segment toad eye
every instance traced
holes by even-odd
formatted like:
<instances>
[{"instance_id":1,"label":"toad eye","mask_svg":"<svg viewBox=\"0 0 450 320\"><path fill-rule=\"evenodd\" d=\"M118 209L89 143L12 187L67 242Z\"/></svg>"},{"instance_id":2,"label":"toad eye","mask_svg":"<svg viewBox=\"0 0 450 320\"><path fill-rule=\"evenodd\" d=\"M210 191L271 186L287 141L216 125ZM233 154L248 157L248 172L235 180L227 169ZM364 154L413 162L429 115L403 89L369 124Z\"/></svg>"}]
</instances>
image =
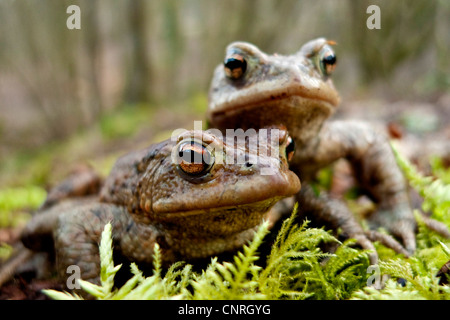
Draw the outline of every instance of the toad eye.
<instances>
[{"instance_id":1,"label":"toad eye","mask_svg":"<svg viewBox=\"0 0 450 320\"><path fill-rule=\"evenodd\" d=\"M233 54L225 59L224 64L224 70L227 77L233 79L238 79L243 76L247 68L247 63L243 56L238 54Z\"/></svg>"},{"instance_id":2,"label":"toad eye","mask_svg":"<svg viewBox=\"0 0 450 320\"><path fill-rule=\"evenodd\" d=\"M185 173L189 175L199 175L207 173L212 166L214 160L212 155L210 151L204 146L192 141L187 143L180 145L178 152L179 161L178 164L179 168Z\"/></svg>"},{"instance_id":3,"label":"toad eye","mask_svg":"<svg viewBox=\"0 0 450 320\"><path fill-rule=\"evenodd\" d=\"M323 76L330 76L334 71L336 67L337 60L336 56L334 52L329 45L324 45L321 49L318 54L318 67L320 71Z\"/></svg>"},{"instance_id":4,"label":"toad eye","mask_svg":"<svg viewBox=\"0 0 450 320\"><path fill-rule=\"evenodd\" d=\"M286 157L289 163L291 161L294 155L295 151L295 143L291 136L288 136L287 141L285 152L286 152Z\"/></svg>"}]
</instances>

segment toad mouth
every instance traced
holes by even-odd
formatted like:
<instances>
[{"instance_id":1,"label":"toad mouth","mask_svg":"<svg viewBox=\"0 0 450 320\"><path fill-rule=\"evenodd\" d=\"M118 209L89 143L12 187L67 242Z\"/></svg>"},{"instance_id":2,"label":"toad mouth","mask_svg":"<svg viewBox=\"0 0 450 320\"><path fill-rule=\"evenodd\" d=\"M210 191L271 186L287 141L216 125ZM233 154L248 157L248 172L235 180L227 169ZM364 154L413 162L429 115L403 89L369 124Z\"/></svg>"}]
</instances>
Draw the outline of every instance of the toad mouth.
<instances>
[{"instance_id":1,"label":"toad mouth","mask_svg":"<svg viewBox=\"0 0 450 320\"><path fill-rule=\"evenodd\" d=\"M322 105L329 110L333 110L338 106L340 99L337 93L324 94L323 88L319 87L313 87L309 88L298 83L278 88L262 88L257 89L250 87L242 90L238 92L234 92L228 95L227 98L210 105L210 115L217 116L242 109L252 108L264 105L286 101L286 103L292 104L292 108L304 103L311 104Z\"/></svg>"},{"instance_id":2,"label":"toad mouth","mask_svg":"<svg viewBox=\"0 0 450 320\"><path fill-rule=\"evenodd\" d=\"M273 205L284 197L280 196L269 199L239 204L227 206L206 208L207 209L198 209L187 211L172 212L162 213L158 213L159 218L168 218L166 219L174 218L191 216L213 214L223 214L224 212L232 214L237 212L248 211L255 212L264 213L268 212Z\"/></svg>"},{"instance_id":3,"label":"toad mouth","mask_svg":"<svg viewBox=\"0 0 450 320\"><path fill-rule=\"evenodd\" d=\"M289 95L285 93L277 95L273 94L268 97L263 98L258 100L248 101L250 99L232 100L228 101L220 105L216 105L210 113L210 116L220 116L232 113L243 110L250 110L266 105L272 104L276 102L278 103L284 101L292 107L294 108L301 105L298 101L303 101L308 102L309 100L308 106L314 103L322 105L325 108L332 111L337 107L336 101L332 101L324 98L318 97L313 97L302 95Z\"/></svg>"}]
</instances>

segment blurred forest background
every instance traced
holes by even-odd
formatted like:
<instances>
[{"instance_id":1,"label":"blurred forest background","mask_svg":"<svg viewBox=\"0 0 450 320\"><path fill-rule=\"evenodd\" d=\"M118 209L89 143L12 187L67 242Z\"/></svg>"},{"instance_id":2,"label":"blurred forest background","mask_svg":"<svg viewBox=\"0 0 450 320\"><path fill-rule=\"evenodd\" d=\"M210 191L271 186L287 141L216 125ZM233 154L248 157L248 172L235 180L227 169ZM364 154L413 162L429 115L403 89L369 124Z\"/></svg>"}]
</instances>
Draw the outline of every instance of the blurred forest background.
<instances>
[{"instance_id":1,"label":"blurred forest background","mask_svg":"<svg viewBox=\"0 0 450 320\"><path fill-rule=\"evenodd\" d=\"M179 127L185 119L204 120L209 84L214 68L223 60L225 45L236 40L250 41L268 53L289 54L296 51L306 41L321 36L337 41L338 67L333 79L343 98L343 104L354 99L373 99L443 102L449 104L450 71L450 1L400 0L395 1L315 0L153 0L59 0L0 0L0 175L3 183L13 184L14 178L25 172L35 184L43 182L56 167L48 155L57 149L50 146L91 128L99 128L103 138L98 141L92 136L82 136L73 149L63 149L66 157L72 161L85 157L83 147L92 143L91 153L100 152L109 131L129 133L128 127L147 126L152 135L158 135L158 130L172 130ZM369 30L366 26L367 6L377 4L381 10L381 30ZM66 8L73 3L81 8L81 30L68 30ZM33 156L45 164L31 173L25 170Z\"/></svg>"}]
</instances>

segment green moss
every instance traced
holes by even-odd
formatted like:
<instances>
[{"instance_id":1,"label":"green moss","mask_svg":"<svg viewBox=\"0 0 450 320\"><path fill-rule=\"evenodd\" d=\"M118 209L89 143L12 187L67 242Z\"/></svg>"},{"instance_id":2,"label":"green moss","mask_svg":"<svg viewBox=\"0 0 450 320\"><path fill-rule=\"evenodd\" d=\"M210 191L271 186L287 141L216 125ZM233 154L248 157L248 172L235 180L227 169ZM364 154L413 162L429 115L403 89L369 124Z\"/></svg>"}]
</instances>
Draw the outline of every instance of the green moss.
<instances>
[{"instance_id":1,"label":"green moss","mask_svg":"<svg viewBox=\"0 0 450 320\"><path fill-rule=\"evenodd\" d=\"M115 139L127 137L132 137L143 124L149 121L152 117L154 109L150 106L146 104L138 104L136 105L128 105L121 108L117 111L114 111L102 117L100 121L100 129L103 136L107 139Z\"/></svg>"},{"instance_id":2,"label":"green moss","mask_svg":"<svg viewBox=\"0 0 450 320\"><path fill-rule=\"evenodd\" d=\"M5 243L0 243L0 261L4 261L10 257L13 251L13 247Z\"/></svg>"},{"instance_id":3,"label":"green moss","mask_svg":"<svg viewBox=\"0 0 450 320\"><path fill-rule=\"evenodd\" d=\"M295 208L291 217L285 220L268 257L264 268L254 264L258 258L258 249L268 232L266 223L261 225L253 240L238 253L231 262L219 263L216 258L212 259L210 265L200 273L194 272L191 265L181 262L175 263L162 277L159 247L155 246L154 267L154 275L145 278L135 265L130 266L134 275L125 285L118 289L113 286L114 275L120 267L113 265L110 226L105 228L100 249L102 259L101 274L102 284L98 286L82 281L82 287L99 299L363 299L367 300L394 299L450 299L450 287L439 285L436 275L438 269L450 258L449 241L428 230L419 220L418 241L418 248L414 256L408 259L377 243L375 245L380 258L379 269L380 277L387 275L390 277L381 290L368 285L370 273L367 251L352 247L355 241L351 239L342 244L329 233L321 229L309 228L307 221L300 225L293 223L297 208ZM449 185L438 179L421 176L412 165L396 153L400 165L411 184L425 197L425 201L431 209L446 208L445 198ZM55 299L74 299L78 296L46 289L46 294ZM321 245L325 242L339 242L339 247L333 254L321 251ZM450 224L449 213L437 215L443 222ZM397 279L404 279L406 284L397 283Z\"/></svg>"},{"instance_id":4,"label":"green moss","mask_svg":"<svg viewBox=\"0 0 450 320\"><path fill-rule=\"evenodd\" d=\"M450 226L450 184L445 182L442 178L422 175L406 158L399 154L394 145L392 146L399 165L413 188L415 188L424 199L422 207L423 211L432 213L432 217L442 222L446 223L449 228ZM443 177L449 175L450 169L445 170L436 163L435 159L434 169L439 171L439 175Z\"/></svg>"},{"instance_id":5,"label":"green moss","mask_svg":"<svg viewBox=\"0 0 450 320\"><path fill-rule=\"evenodd\" d=\"M267 266L263 268L255 264L258 259L258 249L268 231L268 222L263 223L255 234L253 240L238 253L231 262L219 263L214 257L209 266L201 273L192 272L192 265L186 265L181 262L174 264L162 278L161 268L161 253L159 247L155 247L153 276L144 277L133 263L130 269L134 275L120 290L113 287L114 276L122 265L114 266L112 255L111 224L106 225L100 245L101 269L100 275L101 285L96 285L80 280L81 287L87 292L99 299L293 299L305 299L309 298L324 299L333 299L348 298L351 293L362 286L366 280L359 276L361 269L365 269L368 264L366 252L350 248L347 244L342 244L335 254L324 253L317 247L324 241L337 241L333 236L321 229L307 228L307 221L300 226L293 224L296 208L292 216L284 222L267 261ZM49 290L45 290L46 294L55 299L79 299L77 295Z\"/></svg>"},{"instance_id":6,"label":"green moss","mask_svg":"<svg viewBox=\"0 0 450 320\"><path fill-rule=\"evenodd\" d=\"M28 211L40 207L46 196L46 191L40 187L34 186L26 186L28 187L14 188L8 188L0 190L0 227L13 227L29 219Z\"/></svg>"}]
</instances>

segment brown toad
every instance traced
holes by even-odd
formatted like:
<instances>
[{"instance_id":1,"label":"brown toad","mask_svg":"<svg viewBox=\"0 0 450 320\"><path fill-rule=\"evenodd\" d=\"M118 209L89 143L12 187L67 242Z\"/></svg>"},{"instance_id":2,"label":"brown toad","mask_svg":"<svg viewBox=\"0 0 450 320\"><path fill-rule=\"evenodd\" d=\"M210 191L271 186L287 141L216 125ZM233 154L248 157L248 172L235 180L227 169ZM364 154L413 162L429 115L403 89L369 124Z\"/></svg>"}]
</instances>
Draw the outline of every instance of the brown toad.
<instances>
[{"instance_id":1,"label":"brown toad","mask_svg":"<svg viewBox=\"0 0 450 320\"><path fill-rule=\"evenodd\" d=\"M363 247L374 251L370 261L375 264L377 257L371 241L379 240L399 252L408 255L414 252L416 247L415 234L416 223L410 204L407 191L407 184L397 164L386 135L365 122L346 120L326 121L335 111L340 102L340 97L330 78L335 68L337 59L332 47L335 43L322 37L308 42L296 53L287 56L277 54L269 55L259 50L256 46L246 42L233 42L227 48L224 62L215 69L209 93L209 105L207 115L210 126L222 130L240 128L246 130L250 128L256 129L272 125L285 125L294 139L296 146L296 152L290 167L299 175L303 185L302 189L296 197L302 211L309 219L329 226L335 229L340 228L346 236L356 238ZM308 185L314 178L319 169L329 165L341 157L349 160L359 183L378 208L368 219L371 229L382 227L401 240L403 246L391 237L374 231L365 231L342 202L325 195L316 197Z\"/></svg>"},{"instance_id":2,"label":"brown toad","mask_svg":"<svg viewBox=\"0 0 450 320\"><path fill-rule=\"evenodd\" d=\"M193 261L226 252L233 252L252 238L256 227L265 219L275 219L269 216L270 208L281 199L297 193L301 186L297 176L288 169L288 158L292 157L290 146L291 140L286 131L270 129L267 133L270 140L260 135L249 137L242 143L228 143L226 139L211 132L197 131L186 131L173 139L169 139L142 150L127 154L118 160L102 186L99 193L89 196L71 198L70 183L65 182L63 192L59 187L58 197L52 197L52 203L36 214L23 231L22 240L27 247L42 251L44 246L54 244L58 271L62 277L67 277L66 271L69 266L75 265L80 268L82 279L98 282L100 264L98 252L98 245L101 233L106 223L111 220L115 251L130 261L152 264L154 246L157 242L162 251L162 262L166 265L180 260ZM91 185L88 174L86 179L74 187L78 196L81 185ZM41 241L45 238L51 241Z\"/></svg>"}]
</instances>

